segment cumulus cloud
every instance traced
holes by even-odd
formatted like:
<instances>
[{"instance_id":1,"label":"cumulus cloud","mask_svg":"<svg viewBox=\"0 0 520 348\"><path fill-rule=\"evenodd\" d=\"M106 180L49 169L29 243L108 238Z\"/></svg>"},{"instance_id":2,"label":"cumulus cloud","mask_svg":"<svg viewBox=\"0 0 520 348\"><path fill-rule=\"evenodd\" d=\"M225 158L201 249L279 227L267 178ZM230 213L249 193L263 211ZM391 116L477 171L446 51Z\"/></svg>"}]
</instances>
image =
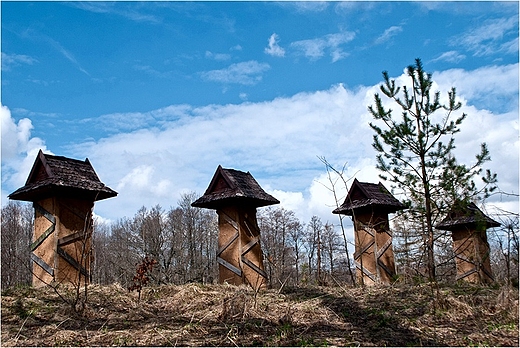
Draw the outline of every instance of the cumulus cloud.
<instances>
[{"instance_id":1,"label":"cumulus cloud","mask_svg":"<svg viewBox=\"0 0 520 348\"><path fill-rule=\"evenodd\" d=\"M142 205L160 204L167 206L175 204L181 193L191 191L204 192L217 165L251 172L263 187L288 192L302 192L303 198L312 194L306 189L311 181L322 172L323 166L316 156L325 155L331 162L341 163L352 155L366 154L370 149L370 137L361 140L350 130L367 128L362 116L367 110L357 101L365 99L366 88L355 92L348 91L340 84L328 90L311 93L301 93L288 98L278 98L272 101L259 103L245 103L238 105L211 105L200 107L172 107L149 112L153 114L170 115L171 122L164 122L160 128L141 129L117 134L98 141L79 144L72 151L80 158L89 157L101 180L121 193L117 199L100 202L100 206L110 206L111 214L131 214ZM163 191L164 195L160 197L152 192ZM116 119L125 119L124 115L118 115Z\"/></svg>"},{"instance_id":2,"label":"cumulus cloud","mask_svg":"<svg viewBox=\"0 0 520 348\"><path fill-rule=\"evenodd\" d=\"M9 192L3 192L6 187L13 190L13 191L24 184L37 154L40 149L43 151L48 152L43 140L39 138L30 136L33 128L31 120L27 118L20 119L17 123L12 117L10 110L6 106L0 105L1 129L1 160L2 182L2 201L6 201L6 197Z\"/></svg>"},{"instance_id":3,"label":"cumulus cloud","mask_svg":"<svg viewBox=\"0 0 520 348\"><path fill-rule=\"evenodd\" d=\"M6 106L0 105L1 125L1 143L2 165L16 158L21 155L25 154L39 148L44 147L44 143L40 138L31 137L31 131L33 128L32 121L27 118L20 119L17 123L11 116L11 112Z\"/></svg>"},{"instance_id":4,"label":"cumulus cloud","mask_svg":"<svg viewBox=\"0 0 520 348\"><path fill-rule=\"evenodd\" d=\"M462 69L451 69L434 74L433 80L441 86L441 91L446 91L452 87L456 87L457 93L467 101L471 105L473 105L480 109L499 110L502 112L518 111L519 77L519 64L511 64L509 65L498 65L479 68L469 72Z\"/></svg>"},{"instance_id":5,"label":"cumulus cloud","mask_svg":"<svg viewBox=\"0 0 520 348\"><path fill-rule=\"evenodd\" d=\"M268 42L268 47L265 48L264 52L269 55L277 57L284 57L285 55L285 50L281 47L278 44L279 39L278 34L274 33L269 37Z\"/></svg>"},{"instance_id":6,"label":"cumulus cloud","mask_svg":"<svg viewBox=\"0 0 520 348\"><path fill-rule=\"evenodd\" d=\"M175 205L182 193L191 192L203 193L218 165L251 172L263 188L281 201L281 206L294 211L302 221L308 221L312 215L318 215L323 222L337 223L337 216L331 214L335 204L325 168L317 156L324 156L336 169L345 166L345 178L371 182L380 182L375 165L375 152L372 147L372 131L368 125L372 120L366 106L373 104L373 95L380 90L377 85L351 89L339 84L325 90L301 93L264 102L204 106L174 105L142 113L104 115L99 118L104 127L109 127L112 121L118 132L104 138L78 144L67 150L77 159L88 157L102 181L120 193L117 198L101 201L96 204L97 215L114 220L124 216L131 216L142 206L161 205L166 208ZM501 112L492 112L482 108L480 100L490 93L503 98L518 98L518 64L507 66L489 66L473 71L453 70L433 73L434 88L444 94L454 85L464 105L461 111L469 114L456 137L457 160L472 164L482 142L486 142L491 152L492 162L488 166L498 173L500 188L508 192L518 192L518 102L507 104ZM18 158L18 162L9 160L10 176L20 175L16 185L10 182L8 186L14 189L24 181L36 155L30 152L38 141L30 136L30 123L15 122L4 114L9 110L2 108L2 130L8 133L4 141L14 141L18 146L7 145L1 149ZM127 120L141 119L147 120L147 125L134 128L125 128L121 125ZM501 203L494 197L493 204L500 204L512 211L518 211L518 202L504 199ZM338 185L338 199L343 200L348 190ZM395 78L400 85L409 79L405 73ZM17 166L28 157L28 167ZM486 84L479 83L476 78L485 80Z\"/></svg>"},{"instance_id":7,"label":"cumulus cloud","mask_svg":"<svg viewBox=\"0 0 520 348\"><path fill-rule=\"evenodd\" d=\"M271 68L268 63L260 63L255 60L233 64L226 68L218 70L213 70L204 72L200 72L200 77L204 80L223 83L226 84L231 84L254 85L262 80L262 74Z\"/></svg>"}]
</instances>

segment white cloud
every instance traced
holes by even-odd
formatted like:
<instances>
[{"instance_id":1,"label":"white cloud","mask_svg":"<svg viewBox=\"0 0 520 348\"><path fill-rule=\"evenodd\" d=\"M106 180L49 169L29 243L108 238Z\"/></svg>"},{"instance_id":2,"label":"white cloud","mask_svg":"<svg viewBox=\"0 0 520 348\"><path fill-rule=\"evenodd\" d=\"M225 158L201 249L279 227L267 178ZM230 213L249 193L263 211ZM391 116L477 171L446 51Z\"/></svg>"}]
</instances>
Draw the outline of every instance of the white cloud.
<instances>
[{"instance_id":1,"label":"white cloud","mask_svg":"<svg viewBox=\"0 0 520 348\"><path fill-rule=\"evenodd\" d=\"M461 46L473 52L477 56L483 56L501 53L518 53L518 18L515 16L508 18L489 19L483 22L483 24L461 35L456 36L451 39L451 46ZM512 39L504 43L503 41L508 35Z\"/></svg>"},{"instance_id":2,"label":"white cloud","mask_svg":"<svg viewBox=\"0 0 520 348\"><path fill-rule=\"evenodd\" d=\"M73 53L68 50L64 47L57 41L47 36L42 36L48 43L74 65L78 68L77 69L88 76L90 76L89 72L85 70L77 60L73 54Z\"/></svg>"},{"instance_id":3,"label":"white cloud","mask_svg":"<svg viewBox=\"0 0 520 348\"><path fill-rule=\"evenodd\" d=\"M268 47L265 48L265 53L276 57L284 57L285 55L285 50L281 47L278 44L279 38L277 34L273 33L268 40Z\"/></svg>"},{"instance_id":4,"label":"white cloud","mask_svg":"<svg viewBox=\"0 0 520 348\"><path fill-rule=\"evenodd\" d=\"M131 172L124 176L119 182L116 188L117 191L122 191L129 190L142 192L147 195L151 195L155 197L162 197L167 196L172 183L167 179L161 179L157 180L155 175L156 167L151 165L139 165L131 170Z\"/></svg>"},{"instance_id":5,"label":"white cloud","mask_svg":"<svg viewBox=\"0 0 520 348\"><path fill-rule=\"evenodd\" d=\"M509 64L511 65L490 66L479 68L469 72L462 69L452 69L439 73L434 73L433 79L440 87L440 91L448 91L452 86L456 88L457 94L467 100L470 105L474 105L480 108L486 108L490 110L500 110L504 112L514 111L518 114L519 74L519 68L518 64Z\"/></svg>"},{"instance_id":6,"label":"white cloud","mask_svg":"<svg viewBox=\"0 0 520 348\"><path fill-rule=\"evenodd\" d=\"M458 63L466 58L466 56L456 51L449 51L443 53L436 58L431 60L432 62L441 61L445 61L451 63Z\"/></svg>"},{"instance_id":7,"label":"white cloud","mask_svg":"<svg viewBox=\"0 0 520 348\"><path fill-rule=\"evenodd\" d=\"M31 131L33 127L31 120L27 118L20 119L17 124L11 116L11 112L6 106L0 105L1 125L1 149L2 165L9 163L9 161L18 157L19 156L45 146L42 140L38 138L31 137Z\"/></svg>"},{"instance_id":8,"label":"white cloud","mask_svg":"<svg viewBox=\"0 0 520 348\"><path fill-rule=\"evenodd\" d=\"M114 3L108 2L99 2L73 2L68 5L70 6L74 6L83 10L98 13L112 14L120 16L133 21L138 22L160 23L161 19L155 15L146 14L142 12L143 8L140 4L136 3L136 5L129 3L117 4L116 7Z\"/></svg>"},{"instance_id":9,"label":"white cloud","mask_svg":"<svg viewBox=\"0 0 520 348\"><path fill-rule=\"evenodd\" d=\"M348 53L344 52L340 46L351 41L355 38L355 32L339 32L341 33L329 34L319 38L296 41L291 43L290 46L298 52L311 60L317 60L322 58L327 51L332 58L332 62L335 62L348 56Z\"/></svg>"},{"instance_id":10,"label":"white cloud","mask_svg":"<svg viewBox=\"0 0 520 348\"><path fill-rule=\"evenodd\" d=\"M218 61L226 61L231 59L231 55L226 53L213 53L210 51L206 51L205 53L205 57L208 59L212 59Z\"/></svg>"},{"instance_id":11,"label":"white cloud","mask_svg":"<svg viewBox=\"0 0 520 348\"><path fill-rule=\"evenodd\" d=\"M36 59L26 55L14 54L7 54L3 52L1 54L1 69L4 71L8 71L12 69L14 67L19 66L23 64L32 65L38 62Z\"/></svg>"},{"instance_id":12,"label":"white cloud","mask_svg":"<svg viewBox=\"0 0 520 348\"><path fill-rule=\"evenodd\" d=\"M294 8L297 12L301 13L316 12L321 12L327 9L329 5L329 1L282 1L275 3L279 6L290 7Z\"/></svg>"},{"instance_id":13,"label":"white cloud","mask_svg":"<svg viewBox=\"0 0 520 348\"><path fill-rule=\"evenodd\" d=\"M254 85L260 81L261 81L263 73L270 69L269 63L260 63L256 61L250 61L233 64L224 69L201 72L200 75L204 80L223 83L227 84L230 83L246 85Z\"/></svg>"},{"instance_id":14,"label":"white cloud","mask_svg":"<svg viewBox=\"0 0 520 348\"><path fill-rule=\"evenodd\" d=\"M48 154L44 141L36 137L31 137L31 132L33 128L31 120L27 118L20 119L17 123L12 117L10 111L6 106L0 105L1 129L1 160L2 182L2 193L1 195L2 201L6 201L6 197L10 192L3 191L7 188L14 190L21 186L23 186L31 169L37 154L40 149Z\"/></svg>"},{"instance_id":15,"label":"white cloud","mask_svg":"<svg viewBox=\"0 0 520 348\"><path fill-rule=\"evenodd\" d=\"M167 108L149 113L171 115L172 121L163 123L162 128L143 129L117 134L98 141L78 145L74 150L78 158L89 157L101 180L121 194L116 199L100 202L99 207L110 207L99 214L105 216L107 211L111 211L109 218L132 214L142 205L150 206L159 203L165 206L175 204L181 192L191 191L204 192L216 167L221 165L251 172L263 187L269 187L286 192L301 192L306 198L309 194L305 189L324 168L316 156L323 155L335 163L348 159L350 153L344 153L344 149L357 147L350 154L367 156L366 151L370 149L370 137L361 140L350 130L363 128L361 115L366 112L366 107L357 101L365 99L366 88L352 93L339 84L328 90L311 93L301 93L289 98L279 98L269 102L234 105L212 105L196 108L186 106ZM155 194L161 182L168 188L162 197Z\"/></svg>"},{"instance_id":16,"label":"white cloud","mask_svg":"<svg viewBox=\"0 0 520 348\"><path fill-rule=\"evenodd\" d=\"M393 37L402 32L403 30L401 26L391 26L390 28L386 29L382 35L375 40L375 44L381 44L388 41Z\"/></svg>"},{"instance_id":17,"label":"white cloud","mask_svg":"<svg viewBox=\"0 0 520 348\"><path fill-rule=\"evenodd\" d=\"M156 69L149 65L134 64L133 69L137 71L143 72L151 76L161 78L170 78L175 74L171 71L160 71Z\"/></svg>"},{"instance_id":18,"label":"white cloud","mask_svg":"<svg viewBox=\"0 0 520 348\"><path fill-rule=\"evenodd\" d=\"M302 221L307 222L312 215L317 215L325 222L337 223L337 216L333 215L334 199L328 188L325 167L316 156L324 156L336 169L346 164L345 178L369 182L380 182L375 165L375 152L372 148L372 131L367 124L372 120L366 107L373 103L373 97L379 86L359 87L353 90L336 85L327 90L303 93L263 102L195 107L188 105L175 105L143 113L105 115L100 118L107 128L112 121L117 126L126 120L143 118L150 121L152 127L132 129L94 141L79 144L68 151L81 160L88 156L102 182L119 192L118 197L96 203L96 214L112 220L125 216L131 216L143 205L148 207L159 204L167 208L176 204L182 193L193 191L203 193L218 165L250 172L264 189L280 200L282 206L295 212ZM473 71L453 70L434 73L435 89L444 93L456 85L459 97L466 103L461 111L469 114L456 137L457 157L461 162L472 163L482 141L488 142L492 160L488 167L497 172L501 189L518 193L518 102L507 106L507 110L493 113L478 107L479 101L488 94L509 98L518 95L518 78L518 64L509 66L489 66ZM23 184L36 154L31 152L38 140L27 135L30 124L15 122L2 111L2 132L6 121L7 138L21 143L16 151L6 145L5 150L17 154L18 161L7 160L9 167L21 180L16 184ZM509 210L518 211L518 202L506 197L501 203L495 196L491 203L508 205ZM405 73L395 79L399 83L408 80ZM347 192L344 187L338 194L341 202ZM18 166L25 157L29 166ZM9 187L16 189L16 185L9 181ZM29 151L20 153L22 148Z\"/></svg>"}]
</instances>

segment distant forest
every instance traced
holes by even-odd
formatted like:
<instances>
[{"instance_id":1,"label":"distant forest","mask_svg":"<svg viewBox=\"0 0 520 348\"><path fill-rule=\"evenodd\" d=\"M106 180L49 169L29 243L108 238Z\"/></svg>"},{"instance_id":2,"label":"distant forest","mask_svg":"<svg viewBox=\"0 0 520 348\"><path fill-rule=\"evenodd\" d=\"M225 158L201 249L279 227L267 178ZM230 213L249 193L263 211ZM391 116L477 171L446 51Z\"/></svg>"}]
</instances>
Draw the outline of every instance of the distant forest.
<instances>
[{"instance_id":1,"label":"distant forest","mask_svg":"<svg viewBox=\"0 0 520 348\"><path fill-rule=\"evenodd\" d=\"M218 281L218 266L216 258L218 235L217 215L214 211L192 207L191 203L199 197L196 193L183 194L176 207L166 209L158 205L150 208L143 207L137 211L133 217L125 217L108 224L95 221L93 237L91 281L96 284L107 284L118 283L125 287L130 285L138 264L146 257L154 259L157 263L151 275L151 284L183 284L191 282L214 283ZM339 224L339 220L324 222L314 215L309 221L300 221L294 212L280 207L259 208L258 215L265 271L268 275L268 285L273 288L314 284L323 285L355 285L355 268L352 255L347 252L353 249L353 241ZM29 246L32 241L34 212L31 204L11 201L1 209L1 284L3 288L32 283L32 268ZM425 249L425 240L403 219L397 216L392 219L393 245L397 274L395 281L411 283L427 280ZM487 231L491 250L491 266L496 282L518 284L518 215L504 214L504 216L492 216L503 225ZM437 280L441 282L455 282L456 271L451 237L448 232L439 231L435 241L436 253Z\"/></svg>"}]
</instances>

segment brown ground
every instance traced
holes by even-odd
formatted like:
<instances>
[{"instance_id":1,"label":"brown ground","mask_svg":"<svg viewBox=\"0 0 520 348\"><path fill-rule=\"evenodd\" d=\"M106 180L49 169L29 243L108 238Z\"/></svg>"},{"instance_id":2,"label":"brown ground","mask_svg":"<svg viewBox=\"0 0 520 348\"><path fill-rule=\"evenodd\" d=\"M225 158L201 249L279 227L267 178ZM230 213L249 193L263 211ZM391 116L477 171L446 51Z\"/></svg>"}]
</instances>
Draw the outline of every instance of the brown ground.
<instances>
[{"instance_id":1,"label":"brown ground","mask_svg":"<svg viewBox=\"0 0 520 348\"><path fill-rule=\"evenodd\" d=\"M88 305L83 315L78 315L50 289L21 288L3 291L1 301L1 346L278 346L510 346L519 347L518 318L518 290L510 291L495 288L458 285L434 289L429 285L404 285L370 288L315 287L264 291L257 294L245 287L189 284L182 286L162 286L143 290L141 302L137 303L137 295L119 286L90 286L88 292Z\"/></svg>"}]
</instances>

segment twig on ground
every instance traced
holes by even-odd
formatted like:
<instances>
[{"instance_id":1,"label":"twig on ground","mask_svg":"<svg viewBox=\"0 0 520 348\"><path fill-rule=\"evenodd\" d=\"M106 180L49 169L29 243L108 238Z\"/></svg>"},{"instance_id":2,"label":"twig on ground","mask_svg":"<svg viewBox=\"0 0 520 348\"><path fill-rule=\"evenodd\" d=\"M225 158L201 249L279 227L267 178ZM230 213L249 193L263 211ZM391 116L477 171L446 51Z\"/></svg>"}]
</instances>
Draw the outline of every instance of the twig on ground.
<instances>
[{"instance_id":1,"label":"twig on ground","mask_svg":"<svg viewBox=\"0 0 520 348\"><path fill-rule=\"evenodd\" d=\"M31 317L34 311L32 310L31 310L23 322L15 337L15 342L17 342L23 328L28 319Z\"/></svg>"}]
</instances>

